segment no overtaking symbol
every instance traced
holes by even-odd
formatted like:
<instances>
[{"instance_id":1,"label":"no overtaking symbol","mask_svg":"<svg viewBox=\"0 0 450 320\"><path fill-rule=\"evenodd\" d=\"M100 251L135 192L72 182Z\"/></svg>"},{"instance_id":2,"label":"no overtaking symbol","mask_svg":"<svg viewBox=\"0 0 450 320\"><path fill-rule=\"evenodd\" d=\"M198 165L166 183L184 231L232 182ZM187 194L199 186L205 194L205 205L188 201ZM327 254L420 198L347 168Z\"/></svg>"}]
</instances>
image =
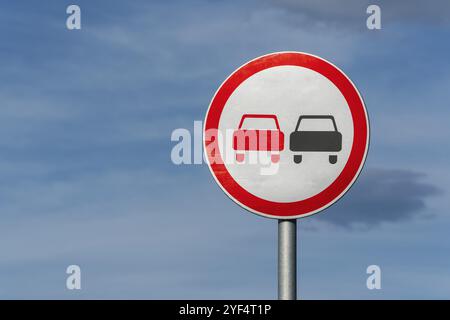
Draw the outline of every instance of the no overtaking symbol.
<instances>
[{"instance_id":1,"label":"no overtaking symbol","mask_svg":"<svg viewBox=\"0 0 450 320\"><path fill-rule=\"evenodd\" d=\"M299 52L278 52L257 58L241 66L224 81L215 94L209 106L204 125L204 148L208 165L215 180L226 194L239 205L252 212L265 217L279 219L280 267L279 298L296 298L292 277L295 272L292 259L295 254L295 219L310 216L328 207L342 197L355 181L361 171L367 154L369 141L369 121L364 102L356 87L342 71L328 61L313 55ZM256 154L266 153L271 164L276 167L275 174L261 174L260 164L246 160ZM230 150L235 153L234 162L224 161L224 154ZM232 139L221 139L221 135L233 131Z\"/></svg>"}]
</instances>

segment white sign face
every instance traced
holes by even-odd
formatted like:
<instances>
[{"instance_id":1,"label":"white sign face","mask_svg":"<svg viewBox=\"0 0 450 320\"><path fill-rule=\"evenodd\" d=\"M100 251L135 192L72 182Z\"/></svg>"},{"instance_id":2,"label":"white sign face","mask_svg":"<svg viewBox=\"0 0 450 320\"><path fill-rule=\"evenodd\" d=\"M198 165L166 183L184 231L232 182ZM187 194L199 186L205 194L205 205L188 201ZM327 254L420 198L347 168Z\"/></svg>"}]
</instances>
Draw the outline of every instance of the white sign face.
<instances>
[{"instance_id":1,"label":"white sign face","mask_svg":"<svg viewBox=\"0 0 450 320\"><path fill-rule=\"evenodd\" d=\"M367 152L368 142L368 119L362 99L351 81L338 69L325 60L303 53L287 52L268 55L254 60L241 67L224 82L211 103L205 122L205 150L210 168L217 182L232 199L245 208L260 215L275 218L297 218L315 213L325 208L340 198L355 180L361 169ZM218 139L211 139L211 130L217 131Z\"/></svg>"},{"instance_id":2,"label":"white sign face","mask_svg":"<svg viewBox=\"0 0 450 320\"><path fill-rule=\"evenodd\" d=\"M225 163L226 168L235 181L248 191L258 197L277 202L289 202L307 199L327 188L339 175L348 159L353 139L353 124L350 111L342 94L333 83L320 74L307 68L291 66L279 66L261 71L244 81L233 93L225 104L219 124L219 129L222 133L230 129L236 128L244 114L272 114L277 117L281 130L287 139L295 129L300 116L309 115L330 115L334 117L338 130L342 135L342 149L338 152L295 152L286 148L280 155L280 161L269 169L270 164L260 162L255 164L250 161ZM301 121L298 131L335 131L331 119L306 119ZM337 163L329 164L329 155L337 155ZM294 162L294 155L302 155L302 161L298 164ZM224 145L219 145L221 153L225 155ZM247 151L252 154L260 151ZM261 155L254 155L255 158Z\"/></svg>"}]
</instances>

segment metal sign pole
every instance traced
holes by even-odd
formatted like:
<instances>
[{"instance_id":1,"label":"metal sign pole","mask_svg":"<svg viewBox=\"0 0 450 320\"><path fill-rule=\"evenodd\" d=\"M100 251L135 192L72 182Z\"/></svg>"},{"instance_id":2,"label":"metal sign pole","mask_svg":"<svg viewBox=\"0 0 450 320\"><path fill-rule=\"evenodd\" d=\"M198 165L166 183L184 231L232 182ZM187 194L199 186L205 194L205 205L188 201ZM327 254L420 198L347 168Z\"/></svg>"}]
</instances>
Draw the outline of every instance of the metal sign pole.
<instances>
[{"instance_id":1,"label":"metal sign pole","mask_svg":"<svg viewBox=\"0 0 450 320\"><path fill-rule=\"evenodd\" d=\"M296 219L290 220L278 220L278 300L297 300L297 283L296 242L297 234Z\"/></svg>"}]
</instances>

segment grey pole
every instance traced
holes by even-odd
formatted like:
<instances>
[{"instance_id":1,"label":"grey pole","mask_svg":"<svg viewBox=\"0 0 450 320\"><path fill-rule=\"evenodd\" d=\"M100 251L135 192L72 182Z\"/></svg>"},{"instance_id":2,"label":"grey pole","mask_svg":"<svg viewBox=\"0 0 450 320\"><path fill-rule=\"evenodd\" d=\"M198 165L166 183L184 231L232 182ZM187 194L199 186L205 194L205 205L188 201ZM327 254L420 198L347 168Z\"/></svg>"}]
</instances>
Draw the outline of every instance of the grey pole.
<instances>
[{"instance_id":1,"label":"grey pole","mask_svg":"<svg viewBox=\"0 0 450 320\"><path fill-rule=\"evenodd\" d=\"M297 300L297 281L296 276L297 272L296 253L296 240L297 236L296 220L278 220L278 300Z\"/></svg>"}]
</instances>

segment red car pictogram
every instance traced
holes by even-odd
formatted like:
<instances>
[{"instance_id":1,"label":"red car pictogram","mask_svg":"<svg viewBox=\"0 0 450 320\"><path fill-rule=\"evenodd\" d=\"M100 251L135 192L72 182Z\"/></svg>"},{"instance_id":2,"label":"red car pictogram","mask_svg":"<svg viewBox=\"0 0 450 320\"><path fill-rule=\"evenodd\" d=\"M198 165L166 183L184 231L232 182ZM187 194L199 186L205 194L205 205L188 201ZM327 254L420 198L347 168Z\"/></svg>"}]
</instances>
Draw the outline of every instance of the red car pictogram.
<instances>
[{"instance_id":1,"label":"red car pictogram","mask_svg":"<svg viewBox=\"0 0 450 320\"><path fill-rule=\"evenodd\" d=\"M279 123L277 117L274 115L258 114L244 114L241 119L238 129L233 132L233 149L236 150L236 160L239 162L243 162L245 158L245 151L269 151L272 163L277 163L280 158L280 153L284 148L284 134L280 129Z\"/></svg>"}]
</instances>

